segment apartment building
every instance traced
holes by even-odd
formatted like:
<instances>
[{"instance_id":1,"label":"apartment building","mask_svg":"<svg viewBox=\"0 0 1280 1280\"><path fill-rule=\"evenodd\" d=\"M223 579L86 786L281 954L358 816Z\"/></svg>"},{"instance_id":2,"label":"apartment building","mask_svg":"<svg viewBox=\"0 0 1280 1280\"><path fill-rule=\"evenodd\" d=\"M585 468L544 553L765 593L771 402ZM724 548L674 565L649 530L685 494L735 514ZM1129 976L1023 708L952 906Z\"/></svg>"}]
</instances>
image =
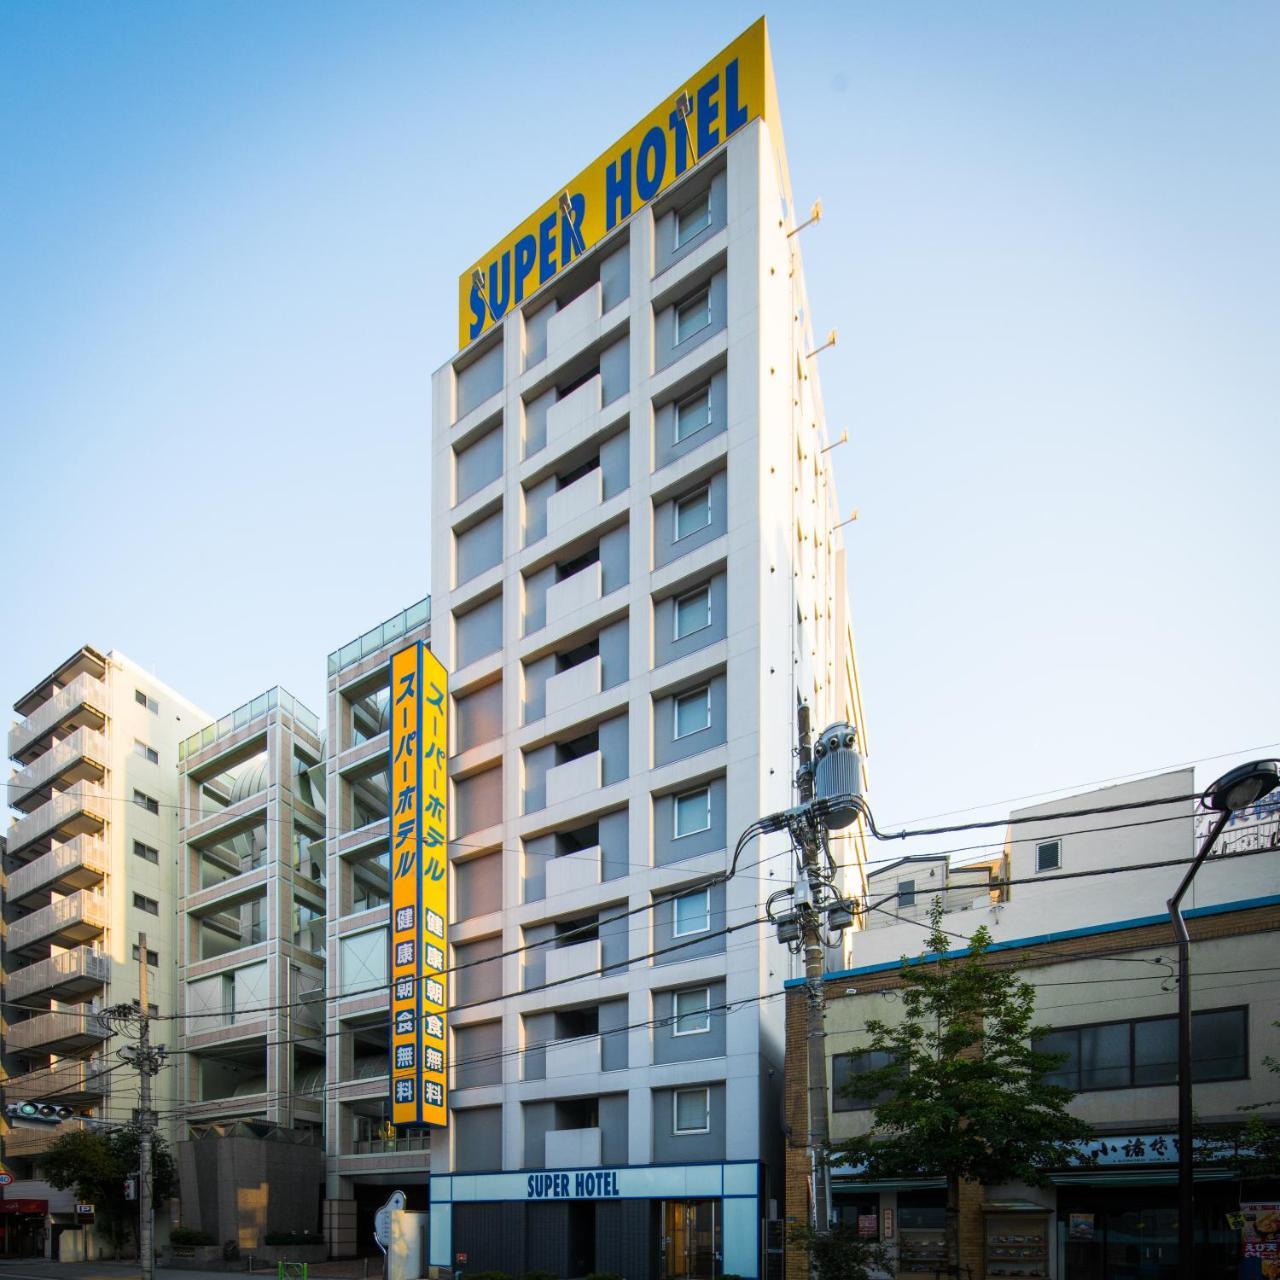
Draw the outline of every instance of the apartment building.
<instances>
[{"instance_id":1,"label":"apartment building","mask_svg":"<svg viewBox=\"0 0 1280 1280\"><path fill-rule=\"evenodd\" d=\"M177 1010L178 743L208 719L205 713L119 652L84 646L63 660L13 705L18 718L8 732L8 753L14 766L6 788L13 815L6 837L5 949L3 962L5 1102L54 1101L100 1119L128 1121L137 1102L136 1081L118 1067L111 1031L97 1016L105 1006L139 1002L139 934L146 933L149 1007L165 1016ZM6 1216L5 1252L72 1258L85 1246L85 1235L74 1221L74 1193L54 1190L40 1178L40 1156L77 1120L57 1125L16 1122L4 1136L4 1164L15 1181L6 1188L5 1200L22 1208ZM162 1074L157 1092L167 1095L172 1083Z\"/></svg>"},{"instance_id":2,"label":"apartment building","mask_svg":"<svg viewBox=\"0 0 1280 1280\"><path fill-rule=\"evenodd\" d=\"M271 689L186 737L178 746L179 791L177 948L179 1141L177 1148L183 1224L248 1249L260 1246L266 1232L317 1230L323 1178L322 1134L325 1086L326 839L324 745L318 716L282 688Z\"/></svg>"},{"instance_id":3,"label":"apartment building","mask_svg":"<svg viewBox=\"0 0 1280 1280\"><path fill-rule=\"evenodd\" d=\"M389 843L387 798L389 661L394 651L431 637L431 599L426 597L330 654L327 669L327 892L328 998L325 1023L327 1056L325 1236L332 1258L374 1252L374 1215L394 1189L405 1191L407 1209L425 1211L432 1133L425 1130L396 1130L388 1124L388 953Z\"/></svg>"},{"instance_id":4,"label":"apartment building","mask_svg":"<svg viewBox=\"0 0 1280 1280\"><path fill-rule=\"evenodd\" d=\"M1195 849L1194 771L1187 769L1017 810L1005 842L1009 881L997 898L965 903L944 898L944 928L964 939L982 925L990 930L999 964L1014 964L1036 993L1036 1021L1047 1028L1038 1047L1065 1056L1054 1078L1077 1093L1070 1109L1094 1129L1078 1161L1051 1173L1049 1185L961 1186L960 1261L976 1277L1048 1277L1052 1280L1124 1280L1135 1275L1173 1275L1177 1256L1176 954L1166 905ZM1204 864L1185 905L1191 944L1193 1064L1197 1126L1206 1135L1254 1116L1280 1126L1275 1076L1265 1062L1280 1053L1280 995L1272 978L1280 908L1280 846L1260 837ZM867 1046L866 1022L900 1018L900 957L921 952L928 923L889 919L887 926L858 933L853 965L826 975L828 1077L832 1085L830 1129L833 1142L868 1131L874 1101L858 1092L858 1075L880 1064ZM945 1185L930 1175L878 1184L837 1165L832 1174L836 1217L892 1250L900 1278L932 1277L944 1262ZM1254 1179L1232 1153L1196 1146L1197 1276L1237 1275L1241 1237L1226 1220L1245 1201L1278 1199L1280 1182ZM806 1010L803 990L791 983L787 1015L788 1218L802 1222L809 1216ZM807 1261L791 1252L786 1274L807 1276ZM1110 813L1080 812L1131 803L1145 807Z\"/></svg>"},{"instance_id":5,"label":"apartment building","mask_svg":"<svg viewBox=\"0 0 1280 1280\"><path fill-rule=\"evenodd\" d=\"M794 962L761 923L766 897L794 877L791 851L775 838L748 847L733 878L713 884L750 821L791 804L797 702L809 702L816 728L841 718L862 727L845 586L845 563L796 224L779 129L747 96L773 84L762 22L649 118L671 123L665 187L653 178L662 123L640 126L633 174L631 150L611 152L609 217L584 196L591 170L525 224L544 233L462 276L464 347L433 376L432 648L452 675L452 1077L450 1126L431 1135L431 1262L572 1275L598 1270L665 1278L761 1274L762 1224L781 1215L782 982ZM840 857L860 891L862 844L854 838ZM532 243L542 258L537 289L520 290ZM558 216L562 264L545 261Z\"/></svg>"}]
</instances>

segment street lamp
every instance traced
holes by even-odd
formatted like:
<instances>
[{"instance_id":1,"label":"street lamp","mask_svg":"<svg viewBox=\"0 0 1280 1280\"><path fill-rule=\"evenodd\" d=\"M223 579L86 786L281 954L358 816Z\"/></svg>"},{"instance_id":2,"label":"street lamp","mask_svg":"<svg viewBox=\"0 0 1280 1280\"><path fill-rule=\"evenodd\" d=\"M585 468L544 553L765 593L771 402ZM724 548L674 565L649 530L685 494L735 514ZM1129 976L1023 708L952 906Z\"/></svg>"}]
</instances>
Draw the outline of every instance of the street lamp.
<instances>
[{"instance_id":1,"label":"street lamp","mask_svg":"<svg viewBox=\"0 0 1280 1280\"><path fill-rule=\"evenodd\" d=\"M1207 789L1202 798L1206 807L1217 814L1205 841L1168 905L1178 950L1179 1031L1178 1056L1178 1280L1195 1280L1193 1256L1195 1238L1193 1173L1191 1004L1190 995L1190 940L1180 904L1215 842L1235 812L1255 804L1280 785L1280 762L1271 759L1247 763L1227 772Z\"/></svg>"}]
</instances>

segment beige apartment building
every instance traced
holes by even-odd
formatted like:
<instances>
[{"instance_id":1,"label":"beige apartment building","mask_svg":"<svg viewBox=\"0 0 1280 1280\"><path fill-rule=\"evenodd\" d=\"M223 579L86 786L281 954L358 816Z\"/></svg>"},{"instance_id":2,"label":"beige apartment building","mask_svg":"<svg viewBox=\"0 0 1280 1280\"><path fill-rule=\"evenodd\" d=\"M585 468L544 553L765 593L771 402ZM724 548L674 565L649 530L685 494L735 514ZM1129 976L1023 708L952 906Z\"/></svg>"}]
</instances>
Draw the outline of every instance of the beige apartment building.
<instances>
[{"instance_id":1,"label":"beige apartment building","mask_svg":"<svg viewBox=\"0 0 1280 1280\"><path fill-rule=\"evenodd\" d=\"M119 1042L97 1015L108 1005L139 1002L139 933L147 934L148 1005L163 1017L177 1010L178 749L180 741L209 719L203 711L120 653L84 646L65 659L16 701L6 749L14 767L6 787L12 817L6 834L3 974L5 1103L54 1101L100 1120L128 1121L138 1101L134 1072L117 1068ZM59 1125L14 1121L4 1134L4 1164L16 1181L5 1188L5 1199L21 1207L6 1216L5 1252L73 1258L86 1246L86 1235L74 1226L74 1193L53 1190L41 1179L40 1156L72 1120ZM176 1097L172 1066L156 1080L157 1105L162 1109Z\"/></svg>"}]
</instances>

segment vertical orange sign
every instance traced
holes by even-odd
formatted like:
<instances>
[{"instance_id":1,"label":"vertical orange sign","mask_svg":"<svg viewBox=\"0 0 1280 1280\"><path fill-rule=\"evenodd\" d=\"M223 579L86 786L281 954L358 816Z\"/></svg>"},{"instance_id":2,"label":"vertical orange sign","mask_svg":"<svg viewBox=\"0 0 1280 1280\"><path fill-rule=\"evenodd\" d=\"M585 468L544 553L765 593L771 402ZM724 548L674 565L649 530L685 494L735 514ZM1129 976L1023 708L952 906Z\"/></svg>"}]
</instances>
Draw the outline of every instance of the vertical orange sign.
<instances>
[{"instance_id":1,"label":"vertical orange sign","mask_svg":"<svg viewBox=\"0 0 1280 1280\"><path fill-rule=\"evenodd\" d=\"M390 1052L391 1121L398 1126L444 1126L447 1122L446 1043L447 1021L446 969L448 897L447 814L447 673L429 649L420 642L393 655L390 663L389 810L391 927L390 932L391 1019Z\"/></svg>"}]
</instances>

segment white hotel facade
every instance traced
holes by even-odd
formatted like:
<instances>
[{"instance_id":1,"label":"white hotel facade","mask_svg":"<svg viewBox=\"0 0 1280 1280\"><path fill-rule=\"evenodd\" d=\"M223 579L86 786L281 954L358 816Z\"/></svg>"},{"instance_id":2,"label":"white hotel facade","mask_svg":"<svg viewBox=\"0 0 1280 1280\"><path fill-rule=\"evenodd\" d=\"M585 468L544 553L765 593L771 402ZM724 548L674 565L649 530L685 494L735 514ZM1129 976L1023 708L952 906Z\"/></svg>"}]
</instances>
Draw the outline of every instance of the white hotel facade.
<instances>
[{"instance_id":1,"label":"white hotel facade","mask_svg":"<svg viewBox=\"0 0 1280 1280\"><path fill-rule=\"evenodd\" d=\"M781 1218L783 985L795 962L760 922L767 896L793 879L792 855L778 837L748 847L729 883L679 892L726 868L738 835L757 817L791 805L798 700L811 705L815 730L838 718L862 727L837 503L795 226L797 221L776 128L753 120L444 365L433 379L432 648L452 674L453 1081L449 1129L432 1135L430 1261L475 1270L638 1273L660 1278L762 1274L764 1221ZM862 888L862 849L853 839L841 850L853 890ZM563 1184L529 1174L569 1172Z\"/></svg>"}]
</instances>

